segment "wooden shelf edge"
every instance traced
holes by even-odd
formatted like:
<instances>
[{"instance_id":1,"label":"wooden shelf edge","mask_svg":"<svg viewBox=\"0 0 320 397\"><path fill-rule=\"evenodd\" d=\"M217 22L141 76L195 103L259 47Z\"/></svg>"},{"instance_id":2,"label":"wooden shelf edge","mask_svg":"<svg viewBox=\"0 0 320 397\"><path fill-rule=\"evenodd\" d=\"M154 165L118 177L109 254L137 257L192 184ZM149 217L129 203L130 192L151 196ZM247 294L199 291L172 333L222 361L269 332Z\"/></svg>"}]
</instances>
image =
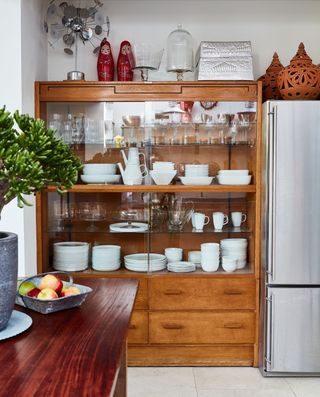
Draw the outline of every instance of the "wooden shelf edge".
<instances>
[{"instance_id":1,"label":"wooden shelf edge","mask_svg":"<svg viewBox=\"0 0 320 397\"><path fill-rule=\"evenodd\" d=\"M125 185L78 185L75 185L71 188L66 190L69 192L80 193L80 192L101 193L136 192L161 192L165 193L176 192L207 192L228 193L226 192L235 193L252 193L256 192L256 185L188 185L131 185L133 186ZM56 192L57 188L54 186L50 186L43 190L46 192Z\"/></svg>"}]
</instances>

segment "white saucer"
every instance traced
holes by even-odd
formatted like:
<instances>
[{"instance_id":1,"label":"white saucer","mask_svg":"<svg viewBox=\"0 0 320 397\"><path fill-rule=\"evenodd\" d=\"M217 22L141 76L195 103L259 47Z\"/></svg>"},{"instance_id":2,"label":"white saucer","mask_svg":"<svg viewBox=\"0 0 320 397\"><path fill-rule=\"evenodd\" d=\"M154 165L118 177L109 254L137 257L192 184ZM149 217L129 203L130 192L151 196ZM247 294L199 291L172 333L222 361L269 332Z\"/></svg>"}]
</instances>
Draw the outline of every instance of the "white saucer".
<instances>
[{"instance_id":1,"label":"white saucer","mask_svg":"<svg viewBox=\"0 0 320 397\"><path fill-rule=\"evenodd\" d=\"M12 313L11 317L6 328L1 331L0 332L0 340L3 340L17 335L23 332L29 328L31 326L32 322L32 318L26 314L22 312L14 310Z\"/></svg>"}]
</instances>

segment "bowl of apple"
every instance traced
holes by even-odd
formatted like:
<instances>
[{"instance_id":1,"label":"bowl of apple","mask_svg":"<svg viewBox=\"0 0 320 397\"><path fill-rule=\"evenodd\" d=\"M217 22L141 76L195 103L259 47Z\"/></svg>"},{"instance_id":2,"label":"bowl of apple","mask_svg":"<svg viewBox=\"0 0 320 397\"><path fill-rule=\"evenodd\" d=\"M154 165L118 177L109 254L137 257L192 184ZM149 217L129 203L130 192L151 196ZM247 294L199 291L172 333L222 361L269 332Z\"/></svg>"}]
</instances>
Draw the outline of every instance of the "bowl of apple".
<instances>
[{"instance_id":1,"label":"bowl of apple","mask_svg":"<svg viewBox=\"0 0 320 397\"><path fill-rule=\"evenodd\" d=\"M73 278L71 274L63 271L56 271L52 272L43 273L24 279L18 286L15 303L43 314L47 314L80 306L85 300L87 296L92 290L90 287L73 283ZM68 276L68 281L63 281L60 276L63 274Z\"/></svg>"}]
</instances>

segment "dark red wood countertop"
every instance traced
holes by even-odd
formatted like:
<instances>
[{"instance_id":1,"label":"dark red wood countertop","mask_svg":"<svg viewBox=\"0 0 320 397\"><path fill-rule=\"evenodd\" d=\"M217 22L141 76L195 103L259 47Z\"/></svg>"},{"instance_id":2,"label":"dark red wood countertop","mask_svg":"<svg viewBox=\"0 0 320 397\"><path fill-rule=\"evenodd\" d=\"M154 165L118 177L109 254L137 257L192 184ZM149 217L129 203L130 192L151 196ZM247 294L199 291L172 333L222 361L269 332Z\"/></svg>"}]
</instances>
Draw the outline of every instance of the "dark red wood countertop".
<instances>
[{"instance_id":1,"label":"dark red wood countertop","mask_svg":"<svg viewBox=\"0 0 320 397\"><path fill-rule=\"evenodd\" d=\"M89 286L94 289L80 308L72 309L45 315L26 309L20 309L32 317L33 323L30 329L18 336L0 342L0 397L102 397L109 396L116 381L126 341L128 328L139 281L131 279L97 279L81 277L74 282Z\"/></svg>"}]
</instances>

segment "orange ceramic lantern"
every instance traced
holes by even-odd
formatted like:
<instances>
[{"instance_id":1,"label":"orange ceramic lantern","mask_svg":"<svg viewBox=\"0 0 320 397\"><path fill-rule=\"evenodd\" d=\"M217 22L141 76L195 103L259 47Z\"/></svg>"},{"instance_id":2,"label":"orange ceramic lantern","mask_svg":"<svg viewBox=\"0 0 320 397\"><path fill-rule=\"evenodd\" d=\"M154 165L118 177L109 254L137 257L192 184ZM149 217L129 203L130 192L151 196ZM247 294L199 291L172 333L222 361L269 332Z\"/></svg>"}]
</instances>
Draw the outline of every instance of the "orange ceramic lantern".
<instances>
[{"instance_id":1,"label":"orange ceramic lantern","mask_svg":"<svg viewBox=\"0 0 320 397\"><path fill-rule=\"evenodd\" d=\"M278 73L285 67L281 63L277 54L276 51L273 55L273 59L271 63L267 69L265 74L258 79L263 82L263 87L262 91L263 101L271 99L282 99L278 87L277 83Z\"/></svg>"},{"instance_id":2,"label":"orange ceramic lantern","mask_svg":"<svg viewBox=\"0 0 320 397\"><path fill-rule=\"evenodd\" d=\"M320 94L320 68L312 63L311 59L306 52L303 43L300 43L297 53L291 60L290 64L279 72L277 82L280 93L283 99L302 100L313 100L318 98Z\"/></svg>"}]
</instances>

